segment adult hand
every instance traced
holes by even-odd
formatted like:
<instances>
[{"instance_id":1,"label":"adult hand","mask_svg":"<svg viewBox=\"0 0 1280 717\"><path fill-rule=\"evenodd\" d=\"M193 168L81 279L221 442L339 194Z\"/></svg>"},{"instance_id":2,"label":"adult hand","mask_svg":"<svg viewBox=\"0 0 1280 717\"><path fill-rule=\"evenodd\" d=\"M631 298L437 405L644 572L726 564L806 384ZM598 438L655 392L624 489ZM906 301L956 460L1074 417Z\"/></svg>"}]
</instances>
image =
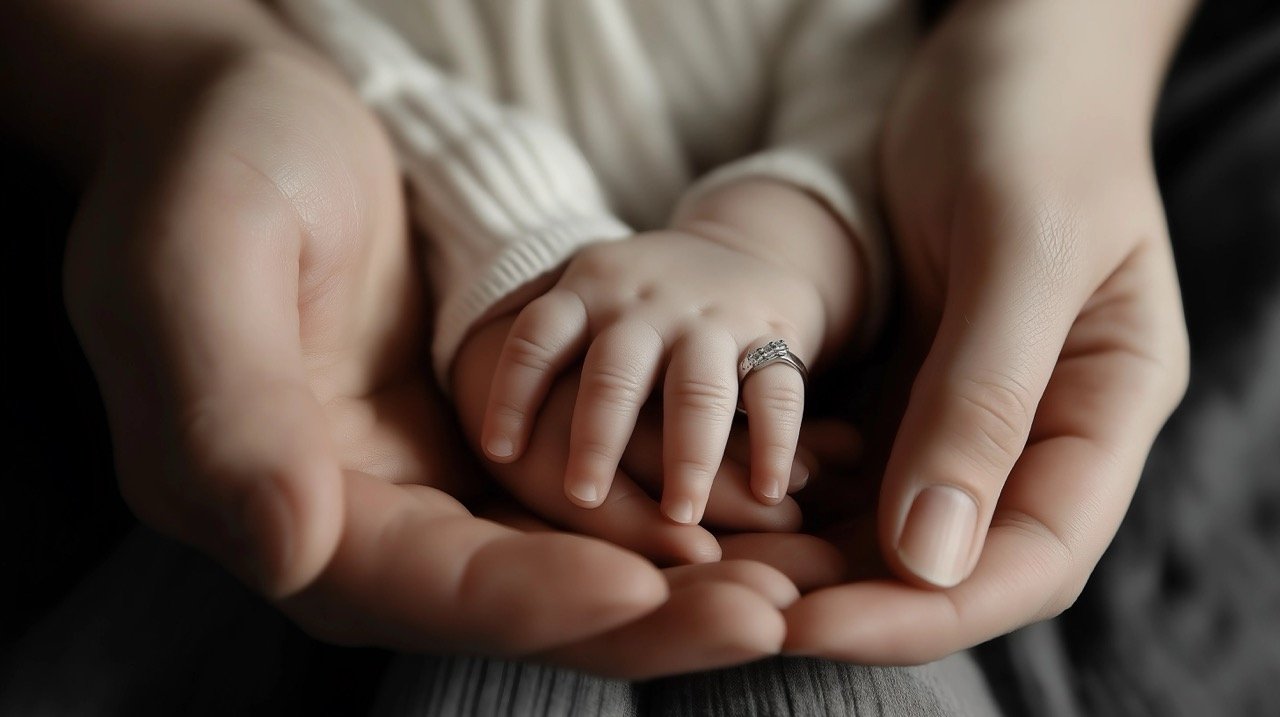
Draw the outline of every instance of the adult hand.
<instances>
[{"instance_id":1,"label":"adult hand","mask_svg":"<svg viewBox=\"0 0 1280 717\"><path fill-rule=\"evenodd\" d=\"M387 142L373 119L326 69L303 52L228 57L204 71L122 101L69 240L65 271L68 308L97 376L106 402L123 494L137 514L151 525L211 554L316 635L339 641L541 657L610 674L640 676L713 667L777 651L784 631L778 609L796 596L785 575L764 565L690 568L663 573L638 556L601 541L554 532L528 532L473 517L458 499L478 478L455 448L462 442L424 377L422 292L405 222L398 176Z\"/></svg>"},{"instance_id":2,"label":"adult hand","mask_svg":"<svg viewBox=\"0 0 1280 717\"><path fill-rule=\"evenodd\" d=\"M923 48L888 115L882 150L882 176L911 311L908 320L928 352L916 375L885 473L879 502L878 537L886 562L900 579L870 580L817 591L788 610L788 649L876 663L915 663L934 659L1060 612L1074 601L1126 512L1152 440L1185 391L1188 351L1175 272L1149 151L1151 106L1181 15L1168 7L1153 15L1101 2L961 2Z\"/></svg>"}]
</instances>

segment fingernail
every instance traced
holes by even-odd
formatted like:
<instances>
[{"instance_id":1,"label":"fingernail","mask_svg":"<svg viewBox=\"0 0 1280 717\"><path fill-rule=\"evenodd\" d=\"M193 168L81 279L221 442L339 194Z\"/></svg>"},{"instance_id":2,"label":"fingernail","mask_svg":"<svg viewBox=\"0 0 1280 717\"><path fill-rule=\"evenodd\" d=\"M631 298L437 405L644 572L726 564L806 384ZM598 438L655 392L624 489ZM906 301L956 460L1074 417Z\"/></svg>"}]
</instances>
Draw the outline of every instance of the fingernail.
<instances>
[{"instance_id":1,"label":"fingernail","mask_svg":"<svg viewBox=\"0 0 1280 717\"><path fill-rule=\"evenodd\" d=\"M575 498L582 504L590 506L594 506L599 499L599 491L596 485L590 482L583 482L572 485L569 490L571 496Z\"/></svg>"},{"instance_id":2,"label":"fingernail","mask_svg":"<svg viewBox=\"0 0 1280 717\"><path fill-rule=\"evenodd\" d=\"M782 491L777 481L770 481L761 487L761 496L769 502L774 503L781 499Z\"/></svg>"},{"instance_id":3,"label":"fingernail","mask_svg":"<svg viewBox=\"0 0 1280 717\"><path fill-rule=\"evenodd\" d=\"M800 490L806 485L810 477L810 470L802 463L797 461L793 463L790 475L789 484L791 490Z\"/></svg>"},{"instance_id":4,"label":"fingernail","mask_svg":"<svg viewBox=\"0 0 1280 717\"><path fill-rule=\"evenodd\" d=\"M977 522L977 505L967 493L949 486L935 485L924 490L915 499L897 544L898 556L904 565L922 579L940 587L951 587L964 580Z\"/></svg>"},{"instance_id":5,"label":"fingernail","mask_svg":"<svg viewBox=\"0 0 1280 717\"><path fill-rule=\"evenodd\" d=\"M485 450L492 456L498 458L510 458L514 453L514 443L505 435L499 435L492 438L488 443Z\"/></svg>"},{"instance_id":6,"label":"fingernail","mask_svg":"<svg viewBox=\"0 0 1280 717\"><path fill-rule=\"evenodd\" d=\"M680 499L671 505L670 509L667 512L668 517L675 522L683 524L689 524L693 523L694 513L694 509L692 501L688 499Z\"/></svg>"}]
</instances>

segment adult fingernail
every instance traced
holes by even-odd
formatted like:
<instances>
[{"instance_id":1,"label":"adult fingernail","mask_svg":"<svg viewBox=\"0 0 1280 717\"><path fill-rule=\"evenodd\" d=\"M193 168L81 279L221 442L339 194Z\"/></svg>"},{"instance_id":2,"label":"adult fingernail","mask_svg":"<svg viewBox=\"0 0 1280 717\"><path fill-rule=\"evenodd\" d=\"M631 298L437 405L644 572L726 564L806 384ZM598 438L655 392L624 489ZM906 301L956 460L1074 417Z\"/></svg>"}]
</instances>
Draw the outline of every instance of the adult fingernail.
<instances>
[{"instance_id":1,"label":"adult fingernail","mask_svg":"<svg viewBox=\"0 0 1280 717\"><path fill-rule=\"evenodd\" d=\"M801 490L807 483L810 477L810 472L806 465L796 460L793 464L789 480L790 491Z\"/></svg>"},{"instance_id":2,"label":"adult fingernail","mask_svg":"<svg viewBox=\"0 0 1280 717\"><path fill-rule=\"evenodd\" d=\"M490 439L486 446L486 450L490 456L497 458L510 458L514 453L514 445L510 438L505 435L499 435Z\"/></svg>"},{"instance_id":3,"label":"adult fingernail","mask_svg":"<svg viewBox=\"0 0 1280 717\"><path fill-rule=\"evenodd\" d=\"M572 497L577 499L578 503L593 507L599 499L599 491L596 485L590 482L583 482L572 485L569 490Z\"/></svg>"},{"instance_id":4,"label":"adult fingernail","mask_svg":"<svg viewBox=\"0 0 1280 717\"><path fill-rule=\"evenodd\" d=\"M681 499L673 503L667 513L668 517L675 522L683 524L692 524L694 516L694 509L692 501L688 499Z\"/></svg>"},{"instance_id":5,"label":"adult fingernail","mask_svg":"<svg viewBox=\"0 0 1280 717\"><path fill-rule=\"evenodd\" d=\"M977 523L977 505L967 493L949 486L935 485L924 490L916 498L907 517L905 526L898 540L897 551L902 564L920 578L939 587L953 587L965 578Z\"/></svg>"}]
</instances>

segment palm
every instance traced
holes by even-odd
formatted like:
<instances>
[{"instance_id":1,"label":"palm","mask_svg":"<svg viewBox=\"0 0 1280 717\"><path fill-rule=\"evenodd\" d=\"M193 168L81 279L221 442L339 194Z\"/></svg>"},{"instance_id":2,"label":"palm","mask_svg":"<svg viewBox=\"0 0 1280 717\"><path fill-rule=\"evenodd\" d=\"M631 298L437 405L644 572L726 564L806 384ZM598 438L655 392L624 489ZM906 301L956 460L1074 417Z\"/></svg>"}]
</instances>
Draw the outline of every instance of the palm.
<instances>
[{"instance_id":1,"label":"palm","mask_svg":"<svg viewBox=\"0 0 1280 717\"><path fill-rule=\"evenodd\" d=\"M154 526L206 550L270 595L304 627L331 639L512 654L540 653L547 659L635 677L725 664L774 651L781 639L780 604L794 598L794 588L776 569L728 564L662 574L638 556L603 543L556 532L527 533L472 517L457 499L479 484L460 456L449 417L432 391L421 352L426 321L419 269L407 232L397 173L386 141L371 116L328 75L305 62L275 57L233 67L164 111L125 118L85 197L67 251L68 306L107 403L123 493L137 513Z\"/></svg>"},{"instance_id":2,"label":"palm","mask_svg":"<svg viewBox=\"0 0 1280 717\"><path fill-rule=\"evenodd\" d=\"M210 375L174 375L173 364L222 364L238 339L264 340L242 335L291 327L299 338L291 347L286 336L272 346L280 361L299 360L303 384L343 427L357 416L378 414L377 424L341 446L343 467L388 472L369 462L370 444L396 432L384 423L408 422L403 410L372 410L395 403L396 395L423 390L413 371L422 337L421 293L406 239L396 173L387 145L373 121L328 80L317 81L311 68L278 61L235 69L211 82L180 108L166 113L167 123L139 127L138 141L121 140L104 158L101 174L86 196L68 247L68 305L100 377L112 415L123 486L130 496L133 476L183 472L203 416L221 410L210 394L228 394ZM298 387L255 366L255 382L238 375L237 400L284 404ZM427 481L425 464L402 468L394 478ZM144 498L132 501L141 514L164 522ZM240 311L252 315L256 307L262 325L239 326ZM175 447L168 455L157 454L155 445ZM159 316L153 302L174 310ZM227 346L208 341L212 330Z\"/></svg>"}]
</instances>

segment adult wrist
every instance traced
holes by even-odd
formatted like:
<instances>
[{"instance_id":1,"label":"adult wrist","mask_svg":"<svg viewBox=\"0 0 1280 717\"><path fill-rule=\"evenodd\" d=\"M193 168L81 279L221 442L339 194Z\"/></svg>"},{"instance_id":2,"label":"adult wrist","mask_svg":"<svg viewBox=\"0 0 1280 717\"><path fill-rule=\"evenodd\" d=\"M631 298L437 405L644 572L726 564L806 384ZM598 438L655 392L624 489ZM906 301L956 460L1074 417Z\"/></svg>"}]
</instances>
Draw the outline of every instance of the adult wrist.
<instances>
[{"instance_id":1,"label":"adult wrist","mask_svg":"<svg viewBox=\"0 0 1280 717\"><path fill-rule=\"evenodd\" d=\"M1126 113L1148 125L1167 67L1197 0L1165 0L1153 3L1131 3L1106 0L959 0L933 33L925 53L944 63L981 63L985 66L1013 72L1043 68L1052 71L1057 90L1066 95L1082 95L1107 101L1113 114Z\"/></svg>"}]
</instances>

